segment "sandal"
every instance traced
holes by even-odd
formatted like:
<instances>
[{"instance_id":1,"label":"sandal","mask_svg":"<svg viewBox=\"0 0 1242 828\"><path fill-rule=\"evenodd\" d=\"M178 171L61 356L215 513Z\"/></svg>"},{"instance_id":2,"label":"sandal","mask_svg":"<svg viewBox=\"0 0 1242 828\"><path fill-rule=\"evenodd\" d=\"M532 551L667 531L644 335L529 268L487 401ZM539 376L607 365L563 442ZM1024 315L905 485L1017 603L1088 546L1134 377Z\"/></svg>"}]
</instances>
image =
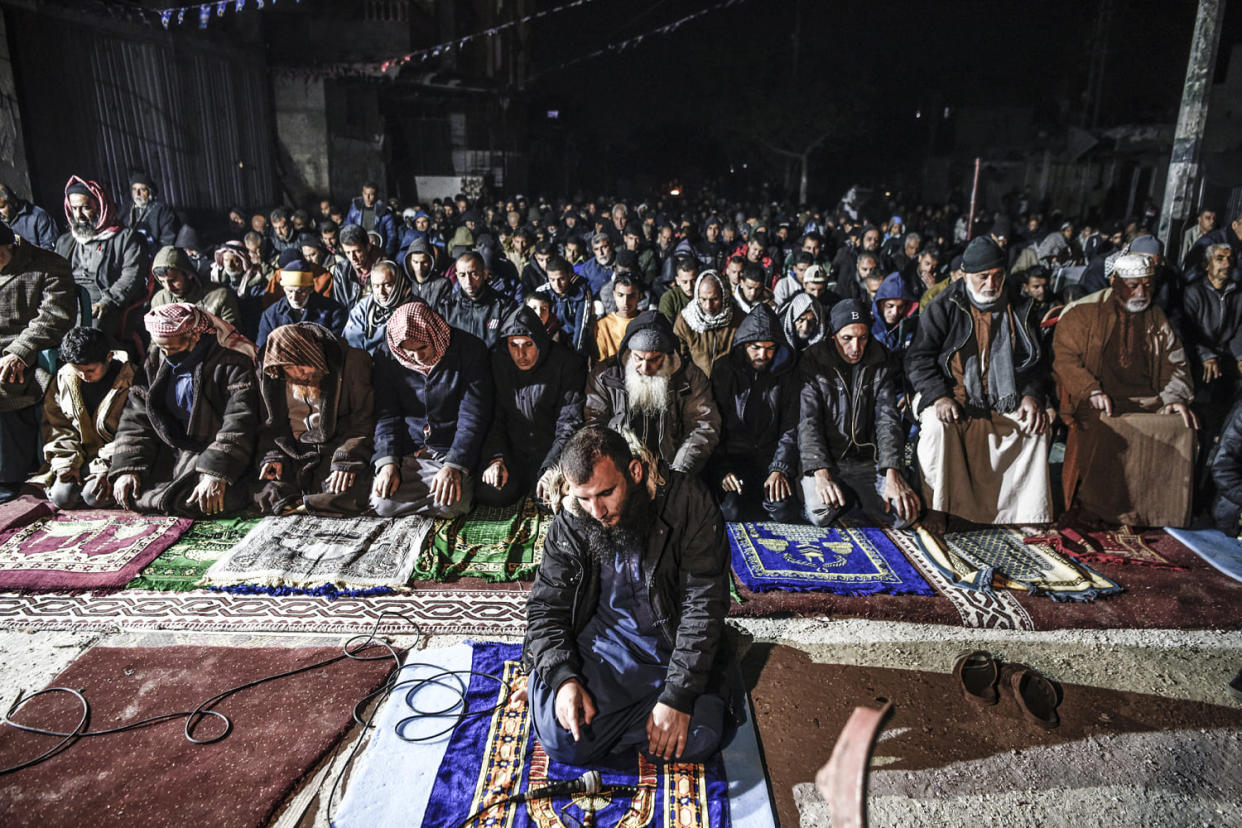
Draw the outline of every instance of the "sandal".
<instances>
[{"instance_id":1,"label":"sandal","mask_svg":"<svg viewBox=\"0 0 1242 828\"><path fill-rule=\"evenodd\" d=\"M1006 664L1001 671L1001 686L1014 698L1025 719L1045 730L1055 729L1060 723L1057 707L1062 699L1057 685L1044 675L1024 664Z\"/></svg>"},{"instance_id":2,"label":"sandal","mask_svg":"<svg viewBox=\"0 0 1242 828\"><path fill-rule=\"evenodd\" d=\"M988 706L997 704L999 700L997 686L1000 675L1000 664L988 651L976 650L960 653L954 665L953 674L958 682L963 695L968 700L980 706Z\"/></svg>"}]
</instances>

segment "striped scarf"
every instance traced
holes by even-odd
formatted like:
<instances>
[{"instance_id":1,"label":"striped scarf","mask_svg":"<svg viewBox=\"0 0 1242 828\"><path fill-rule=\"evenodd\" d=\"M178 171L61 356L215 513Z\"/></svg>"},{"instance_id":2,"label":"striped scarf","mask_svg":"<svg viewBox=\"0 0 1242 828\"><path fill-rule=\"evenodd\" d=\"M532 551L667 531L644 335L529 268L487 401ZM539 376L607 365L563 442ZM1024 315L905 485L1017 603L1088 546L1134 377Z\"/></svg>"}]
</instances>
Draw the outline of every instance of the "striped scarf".
<instances>
[{"instance_id":1,"label":"striped scarf","mask_svg":"<svg viewBox=\"0 0 1242 828\"><path fill-rule=\"evenodd\" d=\"M283 367L288 366L313 368L325 376L329 372L324 353L316 338L308 332L317 326L312 323L297 323L278 327L270 333L263 348L262 369L267 376L276 379L283 379Z\"/></svg>"}]
</instances>

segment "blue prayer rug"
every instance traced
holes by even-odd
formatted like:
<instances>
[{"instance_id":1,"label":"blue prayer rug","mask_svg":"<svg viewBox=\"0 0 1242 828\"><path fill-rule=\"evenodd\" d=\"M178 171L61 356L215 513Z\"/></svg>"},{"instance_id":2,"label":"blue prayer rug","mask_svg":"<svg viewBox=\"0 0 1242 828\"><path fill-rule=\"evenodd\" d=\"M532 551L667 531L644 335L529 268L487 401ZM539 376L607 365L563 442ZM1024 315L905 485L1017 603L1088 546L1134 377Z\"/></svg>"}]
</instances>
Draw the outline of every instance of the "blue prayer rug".
<instances>
[{"instance_id":1,"label":"blue prayer rug","mask_svg":"<svg viewBox=\"0 0 1242 828\"><path fill-rule=\"evenodd\" d=\"M713 828L730 824L728 788L719 754L706 764L672 762L660 765L645 760L636 750L631 770L611 771L601 769L604 790L597 794L541 798L522 804L500 803L505 797L556 781L576 779L587 769L561 764L547 756L535 737L527 702L513 701L493 676L500 677L515 691L526 684L520 668L520 646L495 643L478 643L474 647L466 699L469 711L491 711L490 715L468 715L455 727L442 757L423 817L422 826L456 826L473 813L483 812L465 825L516 828L569 828L582 824L587 810L594 811L594 824L601 826L684 828ZM636 793L608 794L607 787L618 785L634 786Z\"/></svg>"},{"instance_id":2,"label":"blue prayer rug","mask_svg":"<svg viewBox=\"0 0 1242 828\"><path fill-rule=\"evenodd\" d=\"M852 596L879 594L936 595L935 591L910 563L882 529L844 525L839 528L819 528L809 525L762 522L728 523L732 567L740 581L752 592L777 591L819 591Z\"/></svg>"}]
</instances>

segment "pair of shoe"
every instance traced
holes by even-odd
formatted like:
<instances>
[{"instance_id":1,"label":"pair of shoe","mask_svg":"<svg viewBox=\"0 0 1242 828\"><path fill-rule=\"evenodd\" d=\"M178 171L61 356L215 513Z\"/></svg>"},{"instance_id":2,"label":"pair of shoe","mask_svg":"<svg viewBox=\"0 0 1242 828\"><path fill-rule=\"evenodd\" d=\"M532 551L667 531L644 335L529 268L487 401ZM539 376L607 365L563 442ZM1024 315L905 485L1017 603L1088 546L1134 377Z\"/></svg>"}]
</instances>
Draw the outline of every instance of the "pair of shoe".
<instances>
[{"instance_id":1,"label":"pair of shoe","mask_svg":"<svg viewBox=\"0 0 1242 828\"><path fill-rule=\"evenodd\" d=\"M1062 698L1057 685L1045 676L1027 665L1017 663L1001 665L1001 661L987 651L975 650L960 654L955 663L953 673L958 682L964 697L972 703L982 706L990 706L999 703L1001 691L1011 695L1026 720L1045 730L1056 728L1060 722L1057 709Z\"/></svg>"}]
</instances>

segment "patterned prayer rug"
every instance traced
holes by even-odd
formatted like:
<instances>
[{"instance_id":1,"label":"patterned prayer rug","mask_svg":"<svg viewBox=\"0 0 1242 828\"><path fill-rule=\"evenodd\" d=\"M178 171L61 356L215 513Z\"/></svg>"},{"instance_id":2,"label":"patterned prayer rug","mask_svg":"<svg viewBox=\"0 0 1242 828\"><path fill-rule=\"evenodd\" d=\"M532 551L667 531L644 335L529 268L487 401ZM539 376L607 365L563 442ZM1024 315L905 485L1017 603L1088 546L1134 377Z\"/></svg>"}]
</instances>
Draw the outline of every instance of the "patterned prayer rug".
<instances>
[{"instance_id":1,"label":"patterned prayer rug","mask_svg":"<svg viewBox=\"0 0 1242 828\"><path fill-rule=\"evenodd\" d=\"M1082 564L1074 561L1048 546L1024 543L1023 534L1009 527L997 526L974 530L944 533L943 540L920 528L919 535L933 564L942 570L947 579L961 587L986 592L996 589L1022 589L1033 595L1043 595L1055 601L1092 601L1098 597L1121 592L1121 586Z\"/></svg>"},{"instance_id":2,"label":"patterned prayer rug","mask_svg":"<svg viewBox=\"0 0 1242 828\"><path fill-rule=\"evenodd\" d=\"M59 514L0 535L0 589L44 591L66 591L122 588L148 564L177 540L192 524L191 519L142 516L127 512L99 510L78 510Z\"/></svg>"},{"instance_id":3,"label":"patterned prayer rug","mask_svg":"<svg viewBox=\"0 0 1242 828\"><path fill-rule=\"evenodd\" d=\"M327 583L346 589L363 589L379 586L400 589L409 581L416 557L432 524L430 519L415 516L394 519L294 516L265 518L249 534L206 571L202 583L211 586L246 584L261 586L315 588Z\"/></svg>"},{"instance_id":4,"label":"patterned prayer rug","mask_svg":"<svg viewBox=\"0 0 1242 828\"><path fill-rule=\"evenodd\" d=\"M506 795L530 790L552 781L575 779L585 770L551 761L534 737L527 702L515 700L493 675L515 691L526 685L518 663L519 646L480 643L411 654L401 675L404 684L381 704L370 743L357 761L332 821L340 828L380 825L469 826L506 826L510 828L572 828L583 824L585 806L595 807L595 824L602 826L754 826L773 826L772 812L749 714L734 741L708 763L651 764L635 753L634 766L627 770L601 770L604 785L630 785L635 792L554 797L521 804L499 804ZM467 716L453 726L459 682L466 687ZM418 716L417 711L450 710L450 717ZM479 818L461 822L479 809L487 809ZM764 795L743 800L742 795L759 791ZM736 789L740 798L730 799L730 789Z\"/></svg>"},{"instance_id":5,"label":"patterned prayer rug","mask_svg":"<svg viewBox=\"0 0 1242 828\"><path fill-rule=\"evenodd\" d=\"M140 575L128 584L127 588L163 591L187 591L195 588L208 568L240 541L259 523L259 519L234 518L219 520L199 520L175 543L143 570Z\"/></svg>"},{"instance_id":6,"label":"patterned prayer rug","mask_svg":"<svg viewBox=\"0 0 1242 828\"><path fill-rule=\"evenodd\" d=\"M393 666L392 660L345 660L242 690L211 707L232 720L233 730L221 741L204 745L190 743L183 733L185 718L80 741L40 764L0 777L0 819L6 826L155 828L159 826L264 826L313 766L336 745L351 725L354 704L380 685ZM217 693L263 677L341 655L340 647L211 647L199 646L95 647L82 655L48 685L81 689L91 706L91 730L114 727L158 714L191 710ZM14 715L16 721L58 730L73 730L81 708L69 694L55 693L36 697ZM56 744L58 739L0 727L0 768L32 759ZM207 716L194 733L202 739L220 734L221 722Z\"/></svg>"},{"instance_id":7,"label":"patterned prayer rug","mask_svg":"<svg viewBox=\"0 0 1242 828\"><path fill-rule=\"evenodd\" d=\"M107 595L61 595L0 593L0 629L31 631L39 630L134 631L163 630L245 633L265 632L355 635L370 631L384 612L402 614L386 616L377 629L380 634L443 634L499 636L522 636L525 631L526 592L522 591L455 587L417 590L410 594L364 598L340 598L334 601L318 597L254 595L250 596L208 592L152 592L129 590Z\"/></svg>"},{"instance_id":8,"label":"patterned prayer rug","mask_svg":"<svg viewBox=\"0 0 1242 828\"><path fill-rule=\"evenodd\" d=\"M540 513L532 497L508 507L479 506L466 516L452 520L436 520L432 539L420 553L414 571L414 579L424 581L443 581L451 577L474 577L491 582L533 579L542 555L544 539L552 517Z\"/></svg>"},{"instance_id":9,"label":"patterned prayer rug","mask_svg":"<svg viewBox=\"0 0 1242 828\"><path fill-rule=\"evenodd\" d=\"M1168 534L1190 549L1213 568L1236 581L1242 581L1242 542L1215 529L1205 530L1191 530L1167 528Z\"/></svg>"},{"instance_id":10,"label":"patterned prayer rug","mask_svg":"<svg viewBox=\"0 0 1242 828\"><path fill-rule=\"evenodd\" d=\"M845 595L896 594L935 595L934 590L906 559L882 529L844 525L840 528L819 528L807 525L747 522L728 524L733 570L748 589L755 592L774 590L801 591L825 591Z\"/></svg>"},{"instance_id":11,"label":"patterned prayer rug","mask_svg":"<svg viewBox=\"0 0 1242 828\"><path fill-rule=\"evenodd\" d=\"M1182 571L1185 569L1171 563L1152 548L1142 535L1127 527L1112 531L1098 531L1080 532L1072 528L1067 527L1051 533L1025 537L1024 543L1049 546L1069 557L1085 563L1102 564L1120 564L1155 567ZM1151 537L1158 536L1158 532L1150 532Z\"/></svg>"}]
</instances>

